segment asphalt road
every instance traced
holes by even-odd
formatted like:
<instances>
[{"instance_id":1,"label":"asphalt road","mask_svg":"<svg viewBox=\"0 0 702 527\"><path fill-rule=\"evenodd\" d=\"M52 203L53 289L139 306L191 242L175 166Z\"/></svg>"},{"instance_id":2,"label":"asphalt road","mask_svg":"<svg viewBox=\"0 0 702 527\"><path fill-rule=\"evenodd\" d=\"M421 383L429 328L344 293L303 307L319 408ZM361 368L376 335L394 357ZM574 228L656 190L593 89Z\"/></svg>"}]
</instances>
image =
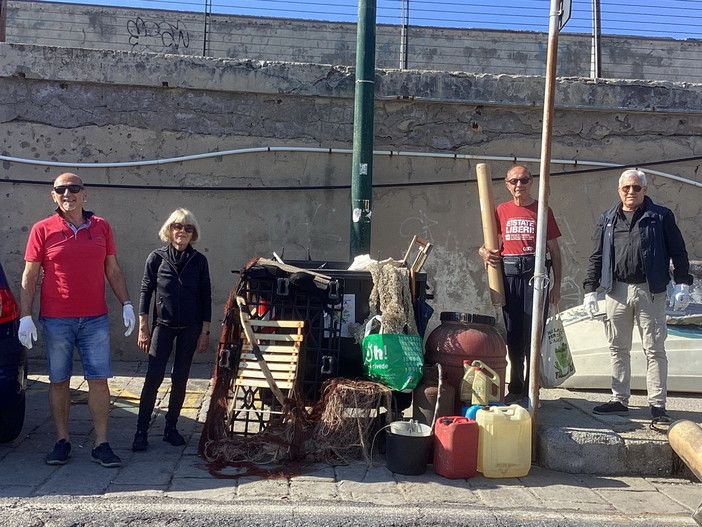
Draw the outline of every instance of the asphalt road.
<instances>
[{"instance_id":1,"label":"asphalt road","mask_svg":"<svg viewBox=\"0 0 702 527\"><path fill-rule=\"evenodd\" d=\"M673 527L695 525L690 518L658 516L644 518L614 517L610 515L567 513L539 510L529 510L473 508L459 504L440 507L399 506L382 506L320 502L294 503L239 502L230 504L200 500L126 499L81 499L63 496L52 499L18 499L6 504L0 511L0 522L3 527L82 527L185 526L189 527L246 526L337 526L398 527L408 526L537 527L600 527L607 525Z\"/></svg>"}]
</instances>

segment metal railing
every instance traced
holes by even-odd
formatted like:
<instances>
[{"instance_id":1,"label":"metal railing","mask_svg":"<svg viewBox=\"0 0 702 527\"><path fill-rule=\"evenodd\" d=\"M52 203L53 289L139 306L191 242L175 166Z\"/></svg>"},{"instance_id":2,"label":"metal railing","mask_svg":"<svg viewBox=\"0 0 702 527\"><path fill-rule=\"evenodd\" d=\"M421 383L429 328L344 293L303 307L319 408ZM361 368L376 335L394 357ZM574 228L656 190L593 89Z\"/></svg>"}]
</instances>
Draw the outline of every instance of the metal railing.
<instances>
[{"instance_id":1,"label":"metal railing","mask_svg":"<svg viewBox=\"0 0 702 527\"><path fill-rule=\"evenodd\" d=\"M357 0L148 0L77 0L69 2L3 0L7 42L239 58L272 61L312 62L354 66ZM377 32L376 67L383 69L408 69L462 71L477 73L543 75L550 2L539 0L448 1L417 0L377 0ZM560 38L559 76L702 82L702 40L694 38L702 33L702 0L661 0L648 7L632 0L573 0L572 15Z\"/></svg>"}]
</instances>

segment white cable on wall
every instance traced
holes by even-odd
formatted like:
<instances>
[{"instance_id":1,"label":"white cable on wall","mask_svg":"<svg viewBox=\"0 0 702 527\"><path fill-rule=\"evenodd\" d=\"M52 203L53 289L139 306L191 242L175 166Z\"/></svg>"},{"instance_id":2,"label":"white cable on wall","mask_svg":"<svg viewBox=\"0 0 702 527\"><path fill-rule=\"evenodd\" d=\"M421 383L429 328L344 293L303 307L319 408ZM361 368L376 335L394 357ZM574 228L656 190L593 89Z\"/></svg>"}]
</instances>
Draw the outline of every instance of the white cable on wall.
<instances>
[{"instance_id":1,"label":"white cable on wall","mask_svg":"<svg viewBox=\"0 0 702 527\"><path fill-rule=\"evenodd\" d=\"M209 158L243 154L269 152L299 152L341 154L353 154L351 149L307 147L270 146L220 151L161 159L124 162L92 163L70 163L29 159L0 155L0 160L23 164L56 167L87 168L111 168L162 165ZM393 151L373 151L374 155L381 156L418 157L491 161L533 162L540 163L540 158L509 156L488 156L484 155ZM582 160L551 159L551 163L565 165L619 168L622 164ZM702 183L671 174L645 168L644 172L698 187L702 187Z\"/></svg>"}]
</instances>

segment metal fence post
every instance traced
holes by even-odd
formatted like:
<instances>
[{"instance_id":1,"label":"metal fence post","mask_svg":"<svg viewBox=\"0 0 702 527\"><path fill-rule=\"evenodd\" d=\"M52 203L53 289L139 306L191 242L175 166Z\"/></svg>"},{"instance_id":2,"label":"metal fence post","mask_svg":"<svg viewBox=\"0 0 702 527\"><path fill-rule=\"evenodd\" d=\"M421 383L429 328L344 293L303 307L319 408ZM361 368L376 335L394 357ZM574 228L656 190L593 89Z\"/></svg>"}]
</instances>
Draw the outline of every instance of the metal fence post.
<instances>
[{"instance_id":1,"label":"metal fence post","mask_svg":"<svg viewBox=\"0 0 702 527\"><path fill-rule=\"evenodd\" d=\"M209 52L209 39L210 21L210 17L212 9L212 0L204 0L204 17L203 40L203 56L208 56Z\"/></svg>"},{"instance_id":2,"label":"metal fence post","mask_svg":"<svg viewBox=\"0 0 702 527\"><path fill-rule=\"evenodd\" d=\"M597 79L601 77L601 51L600 47L601 39L601 19L600 0L592 0L592 21L593 19L592 34L591 61L591 68L590 75L593 79Z\"/></svg>"}]
</instances>

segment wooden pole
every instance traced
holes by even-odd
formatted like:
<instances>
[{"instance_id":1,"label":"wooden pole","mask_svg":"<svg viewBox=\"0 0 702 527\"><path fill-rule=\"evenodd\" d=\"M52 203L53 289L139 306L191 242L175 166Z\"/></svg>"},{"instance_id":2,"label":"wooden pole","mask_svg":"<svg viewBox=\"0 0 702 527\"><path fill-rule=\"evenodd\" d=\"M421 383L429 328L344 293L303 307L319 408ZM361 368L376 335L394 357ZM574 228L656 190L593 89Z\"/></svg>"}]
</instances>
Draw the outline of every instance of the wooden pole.
<instances>
[{"instance_id":1,"label":"wooden pole","mask_svg":"<svg viewBox=\"0 0 702 527\"><path fill-rule=\"evenodd\" d=\"M495 213L495 207L492 190L492 181L488 164L481 163L476 166L478 187L484 241L484 245L488 250L500 249L499 245L497 223ZM503 306L505 303L505 297L503 275L502 269L499 267L487 266L488 280L491 296L492 304L498 306Z\"/></svg>"},{"instance_id":2,"label":"wooden pole","mask_svg":"<svg viewBox=\"0 0 702 527\"><path fill-rule=\"evenodd\" d=\"M671 447L692 471L701 482L702 480L702 428L694 422L689 420L680 420L675 422L669 427L668 434L668 439Z\"/></svg>"},{"instance_id":3,"label":"wooden pole","mask_svg":"<svg viewBox=\"0 0 702 527\"><path fill-rule=\"evenodd\" d=\"M548 302L548 277L546 273L545 260L548 213L548 205L552 128L554 106L560 9L561 0L551 0L544 100L540 168L535 263L533 283L534 290L533 295L530 355L529 408L532 418L532 457L535 458L536 450L536 431L538 427L539 386L539 375L543 326L544 302Z\"/></svg>"}]
</instances>

